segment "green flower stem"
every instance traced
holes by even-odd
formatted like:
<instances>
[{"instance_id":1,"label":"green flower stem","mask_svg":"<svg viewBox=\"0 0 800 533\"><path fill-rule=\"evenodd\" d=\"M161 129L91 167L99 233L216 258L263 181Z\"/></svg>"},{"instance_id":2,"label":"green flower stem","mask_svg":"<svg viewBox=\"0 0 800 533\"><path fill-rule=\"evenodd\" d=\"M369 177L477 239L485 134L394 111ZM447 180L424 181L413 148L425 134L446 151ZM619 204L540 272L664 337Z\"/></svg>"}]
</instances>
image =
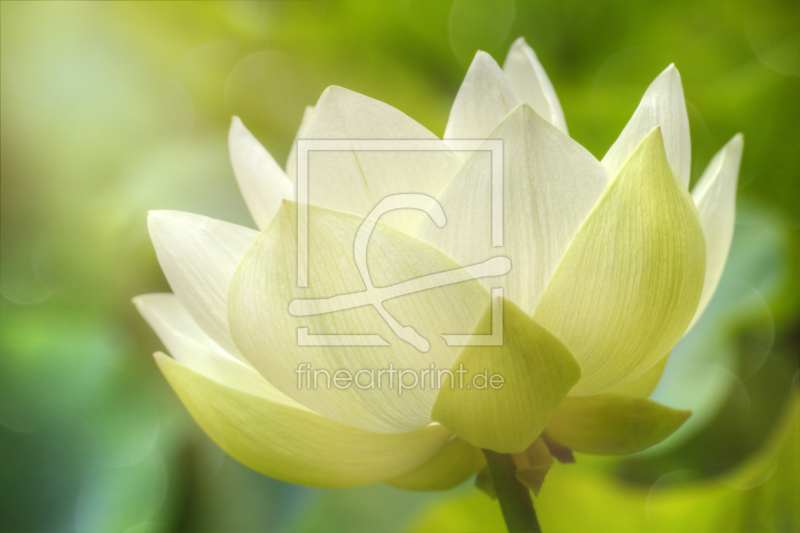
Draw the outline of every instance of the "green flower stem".
<instances>
[{"instance_id":1,"label":"green flower stem","mask_svg":"<svg viewBox=\"0 0 800 533\"><path fill-rule=\"evenodd\" d=\"M519 481L516 476L516 468L512 458L509 454L498 453L484 449L484 452L493 483L495 492L501 508L509 533L542 533L538 522L528 488Z\"/></svg>"}]
</instances>

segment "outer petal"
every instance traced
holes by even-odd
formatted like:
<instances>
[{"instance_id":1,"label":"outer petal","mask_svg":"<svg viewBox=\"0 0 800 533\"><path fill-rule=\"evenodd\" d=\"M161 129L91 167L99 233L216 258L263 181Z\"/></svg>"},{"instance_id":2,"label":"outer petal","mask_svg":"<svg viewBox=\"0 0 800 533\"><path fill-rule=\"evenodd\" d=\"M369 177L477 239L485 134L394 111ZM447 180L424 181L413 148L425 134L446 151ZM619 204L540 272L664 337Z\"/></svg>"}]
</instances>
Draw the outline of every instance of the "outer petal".
<instances>
[{"instance_id":1,"label":"outer petal","mask_svg":"<svg viewBox=\"0 0 800 533\"><path fill-rule=\"evenodd\" d=\"M155 354L158 365L194 419L215 443L240 462L261 473L281 480L304 485L335 488L366 485L395 477L422 464L436 454L451 436L443 427L434 425L399 434L382 434L365 431L336 422L309 411L271 401L224 386L201 375L163 354Z\"/></svg>"},{"instance_id":2,"label":"outer petal","mask_svg":"<svg viewBox=\"0 0 800 533\"><path fill-rule=\"evenodd\" d=\"M302 138L313 140L371 140L380 142L370 150L355 149L344 151L310 151L308 166L308 203L365 216L385 197L399 193L422 193L435 197L450 180L461 163L443 141L406 115L386 104L340 87L330 87L321 95ZM398 212L387 216L384 222L406 232L413 230L423 215L416 212ZM429 142L424 150L409 151L409 141L421 140ZM299 183L297 201L303 203L302 188Z\"/></svg>"},{"instance_id":3,"label":"outer petal","mask_svg":"<svg viewBox=\"0 0 800 533\"><path fill-rule=\"evenodd\" d=\"M292 183L296 183L297 147L297 141L304 137L307 128L314 110L314 106L306 106L302 119L291 148L286 163L286 174Z\"/></svg>"},{"instance_id":4,"label":"outer petal","mask_svg":"<svg viewBox=\"0 0 800 533\"><path fill-rule=\"evenodd\" d=\"M607 172L588 151L540 117L526 104L513 110L492 133L490 138L503 140L503 176L492 176L491 165L487 152L479 152L468 161L438 198L448 219L444 229L424 220L416 234L463 264L471 264L485 260L488 255L503 255L511 258L512 270L499 281L491 278L484 281L487 287L504 285L505 296L531 314L580 226L600 197L609 180ZM504 239L502 247L492 248L493 214L492 195L494 180L500 177L503 187Z\"/></svg>"},{"instance_id":5,"label":"outer petal","mask_svg":"<svg viewBox=\"0 0 800 533\"><path fill-rule=\"evenodd\" d=\"M389 226L377 222L369 240L365 264L368 269L363 279L354 260L354 241L366 244L357 233L364 220L358 216L309 206L308 247L309 251L308 288L297 288L297 205L288 201L242 261L231 285L229 310L232 335L248 361L282 392L327 417L373 431L393 432L404 431L428 424L437 389L421 373L421 369L450 369L461 347L447 346L440 334L471 334L490 301L489 295L475 279L447 285L459 279L459 265L441 252ZM317 387L302 378L301 364L310 364L308 377L318 370L332 376L341 369L360 382L343 389L330 383L325 374L320 372ZM312 335L372 335L375 345L352 345L355 341L345 343ZM395 369L408 371L403 379L407 386L418 380L417 386L399 389L400 374L376 374L391 367ZM437 273L445 285L429 284L421 277ZM369 279L376 289L368 294L364 290ZM376 306L370 305L370 296L382 300ZM398 322L398 329L392 329L389 320Z\"/></svg>"},{"instance_id":6,"label":"outer petal","mask_svg":"<svg viewBox=\"0 0 800 533\"><path fill-rule=\"evenodd\" d=\"M390 485L406 490L427 491L446 490L461 484L487 465L482 451L455 436L431 459L413 470L386 482Z\"/></svg>"},{"instance_id":7,"label":"outer petal","mask_svg":"<svg viewBox=\"0 0 800 533\"><path fill-rule=\"evenodd\" d=\"M619 455L640 451L656 444L677 430L690 415L690 411L677 411L648 400L611 394L566 399L548 425L547 431L550 436L562 444L577 452L599 455Z\"/></svg>"},{"instance_id":8,"label":"outer petal","mask_svg":"<svg viewBox=\"0 0 800 533\"><path fill-rule=\"evenodd\" d=\"M238 358L242 357L230 336L227 317L227 304L228 288L236 267L247 249L258 236L258 231L194 214L171 211L156 211L150 213L148 219L149 232L160 264L171 287L193 318L205 333L228 352Z\"/></svg>"},{"instance_id":9,"label":"outer petal","mask_svg":"<svg viewBox=\"0 0 800 533\"><path fill-rule=\"evenodd\" d=\"M213 375L194 366L195 362L196 348L201 347L217 356L241 365L239 361L229 355L215 342L203 332L180 301L174 294L166 293L155 293L137 296L132 300L137 309L153 329L175 359L184 364L213 379Z\"/></svg>"},{"instance_id":10,"label":"outer petal","mask_svg":"<svg viewBox=\"0 0 800 533\"><path fill-rule=\"evenodd\" d=\"M238 117L234 115L229 132L229 150L234 173L247 206L259 229L265 228L273 218L283 199L292 199L294 195L292 184L270 154L246 128Z\"/></svg>"},{"instance_id":11,"label":"outer petal","mask_svg":"<svg viewBox=\"0 0 800 533\"><path fill-rule=\"evenodd\" d=\"M503 67L506 77L514 91L521 101L527 104L543 118L567 135L568 131L563 111L553 86L538 59L534 51L526 42L524 38L520 37L515 41L510 49Z\"/></svg>"},{"instance_id":12,"label":"outer petal","mask_svg":"<svg viewBox=\"0 0 800 533\"><path fill-rule=\"evenodd\" d=\"M450 116L443 139L485 139L508 113L521 103L513 91L501 69L490 55L482 51L478 51L466 74L450 112Z\"/></svg>"},{"instance_id":13,"label":"outer petal","mask_svg":"<svg viewBox=\"0 0 800 533\"><path fill-rule=\"evenodd\" d=\"M453 366L453 376L448 376L443 383L432 412L433 419L440 422L464 440L477 447L504 453L514 453L524 451L544 429L553 414L580 376L580 368L561 342L541 327L509 300L503 300L503 344L499 346L467 346ZM480 328L491 327L492 313L490 308L481 322ZM498 379L495 384L494 376L501 376L503 383Z\"/></svg>"},{"instance_id":14,"label":"outer petal","mask_svg":"<svg viewBox=\"0 0 800 533\"><path fill-rule=\"evenodd\" d=\"M689 185L691 165L691 145L688 118L679 71L671 64L651 84L646 91L638 107L618 138L605 155L602 161L613 177L617 174L645 136L655 127L661 127L668 160L686 187Z\"/></svg>"},{"instance_id":15,"label":"outer petal","mask_svg":"<svg viewBox=\"0 0 800 533\"><path fill-rule=\"evenodd\" d=\"M577 234L537 307L534 318L563 342L581 365L582 378L572 395L587 395L605 392L644 373L667 353L681 337L695 312L702 288L705 269L705 245L697 212L686 189L668 164L659 129L655 129L642 142L604 194Z\"/></svg>"},{"instance_id":16,"label":"outer petal","mask_svg":"<svg viewBox=\"0 0 800 533\"><path fill-rule=\"evenodd\" d=\"M737 181L743 148L743 135L737 134L715 155L692 192L692 196L698 210L705 237L707 249L706 272L702 296L693 320L692 325L697 321L713 296L722 274L730 247L734 230Z\"/></svg>"},{"instance_id":17,"label":"outer petal","mask_svg":"<svg viewBox=\"0 0 800 533\"><path fill-rule=\"evenodd\" d=\"M175 359L182 364L222 385L272 401L302 409L304 408L278 391L250 366L231 357L199 328L175 295L171 294L149 294L133 298L138 310L151 326Z\"/></svg>"},{"instance_id":18,"label":"outer petal","mask_svg":"<svg viewBox=\"0 0 800 533\"><path fill-rule=\"evenodd\" d=\"M618 395L631 396L639 398L648 398L653 392L660 381L669 358L668 354L658 362L636 378L618 387L614 388L611 392Z\"/></svg>"}]
</instances>

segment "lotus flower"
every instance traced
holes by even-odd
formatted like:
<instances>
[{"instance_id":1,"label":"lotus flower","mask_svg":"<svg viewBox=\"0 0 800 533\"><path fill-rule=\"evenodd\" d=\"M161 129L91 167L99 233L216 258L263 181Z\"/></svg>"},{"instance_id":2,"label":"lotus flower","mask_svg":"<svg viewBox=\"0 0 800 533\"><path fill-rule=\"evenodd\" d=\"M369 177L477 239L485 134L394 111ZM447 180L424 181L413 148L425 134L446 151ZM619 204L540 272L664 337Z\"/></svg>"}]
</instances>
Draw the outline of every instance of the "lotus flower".
<instances>
[{"instance_id":1,"label":"lotus flower","mask_svg":"<svg viewBox=\"0 0 800 533\"><path fill-rule=\"evenodd\" d=\"M283 170L235 116L230 129L229 146L234 173L259 231L188 213L161 211L149 213L149 231L161 266L174 293L137 296L134 302L172 355L155 354L157 364L197 423L224 451L256 471L288 482L319 487L349 487L381 482L416 490L444 489L462 482L486 466L483 449L512 456L518 479L537 491L552 460L572 461L572 453L623 454L647 448L672 433L689 415L646 400L658 381L670 351L705 309L720 279L733 233L736 184L743 139L738 134L716 155L690 195L690 130L679 73L672 64L652 82L622 133L600 162L569 135L559 100L534 51L521 38L513 44L502 69L489 55L478 51L456 96L442 140L393 107L345 89L330 86L303 117L297 139L383 140L390 149L380 152L350 150L309 155L309 206L296 204L297 141ZM434 387L423 380L406 390L353 383L347 387L302 387L313 369L331 372L385 369L390 365L411 370L464 368L466 382L487 370L502 377L502 387L455 387L453 374ZM294 300L318 301L366 291L352 247L365 223L371 230L366 258L371 286L386 296L377 304L297 317L288 311ZM409 281L457 272L495 256L509 259L511 269L501 275L463 279L410 293L391 291ZM447 223L421 210L398 210L375 221L366 217L387 196L410 193L434 197ZM502 141L502 190L494 190L486 151L454 150L461 139ZM379 336L384 345L297 345L302 327L306 332ZM443 341L442 334L486 335L496 327L498 305L502 310L502 344L454 346ZM492 246L492 200L500 192L503 200L503 245ZM298 210L308 213L308 263L298 253ZM398 338L386 315L427 342L427 351ZM407 140L423 140L439 148L429 151L391 150ZM307 269L307 287L297 286L297 267ZM502 298L490 295L499 286Z\"/></svg>"}]
</instances>

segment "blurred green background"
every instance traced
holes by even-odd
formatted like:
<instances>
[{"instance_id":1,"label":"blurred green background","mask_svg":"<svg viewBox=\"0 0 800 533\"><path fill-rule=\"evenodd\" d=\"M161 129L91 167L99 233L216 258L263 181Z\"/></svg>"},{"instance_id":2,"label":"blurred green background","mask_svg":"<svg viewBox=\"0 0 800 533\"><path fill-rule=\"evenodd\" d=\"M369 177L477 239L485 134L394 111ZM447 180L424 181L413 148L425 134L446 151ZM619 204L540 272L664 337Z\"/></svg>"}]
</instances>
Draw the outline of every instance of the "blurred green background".
<instances>
[{"instance_id":1,"label":"blurred green background","mask_svg":"<svg viewBox=\"0 0 800 533\"><path fill-rule=\"evenodd\" d=\"M0 2L1 103L0 396L0 531L70 532L229 531L480 531L501 528L495 504L469 484L445 493L410 493L384 486L332 491L296 487L257 475L224 455L195 426L148 356L161 345L129 302L137 294L169 290L146 233L146 211L175 208L252 226L229 166L226 138L231 115L238 114L281 164L285 160L303 111L329 85L341 85L397 107L441 136L451 104L474 51L484 49L502 63L510 43L521 34L534 48L558 91L572 136L600 158L624 126L649 82L672 61L681 72L691 123L694 181L716 151L739 130L745 135L735 240L721 287L706 315L676 349L654 399L696 411L690 423L662 445L645 453L619 459L579 456L577 464L554 468L537 503L545 531L797 531L800 526L800 414L789 390L797 387L800 343L800 5L796 0L624 2L425 1L389 0L382 2Z\"/></svg>"}]
</instances>

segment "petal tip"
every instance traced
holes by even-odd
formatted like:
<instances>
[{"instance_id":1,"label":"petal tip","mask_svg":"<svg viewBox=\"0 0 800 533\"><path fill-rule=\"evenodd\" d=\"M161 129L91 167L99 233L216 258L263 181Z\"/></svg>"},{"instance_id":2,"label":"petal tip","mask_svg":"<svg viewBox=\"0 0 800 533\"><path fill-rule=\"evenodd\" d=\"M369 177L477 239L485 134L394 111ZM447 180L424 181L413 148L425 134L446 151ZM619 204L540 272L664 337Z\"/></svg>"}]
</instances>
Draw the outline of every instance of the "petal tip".
<instances>
[{"instance_id":1,"label":"petal tip","mask_svg":"<svg viewBox=\"0 0 800 533\"><path fill-rule=\"evenodd\" d=\"M652 144L660 142L663 147L663 134L661 126L654 126L641 142L642 145L647 145L650 149Z\"/></svg>"},{"instance_id":2,"label":"petal tip","mask_svg":"<svg viewBox=\"0 0 800 533\"><path fill-rule=\"evenodd\" d=\"M170 212L166 210L150 210L147 214L148 226L155 222L163 220L169 216L166 214Z\"/></svg>"},{"instance_id":3,"label":"petal tip","mask_svg":"<svg viewBox=\"0 0 800 533\"><path fill-rule=\"evenodd\" d=\"M155 226L161 226L175 220L178 212L170 210L153 210L148 212L148 226L151 230Z\"/></svg>"},{"instance_id":4,"label":"petal tip","mask_svg":"<svg viewBox=\"0 0 800 533\"><path fill-rule=\"evenodd\" d=\"M488 53L482 50L477 50L470 66L470 69L480 66L496 64L496 62L492 56Z\"/></svg>"},{"instance_id":5,"label":"petal tip","mask_svg":"<svg viewBox=\"0 0 800 533\"><path fill-rule=\"evenodd\" d=\"M229 150L233 151L236 141L240 141L244 138L254 138L251 133L244 124L240 117L233 115L231 118L231 123L229 129L228 142L229 140Z\"/></svg>"},{"instance_id":6,"label":"petal tip","mask_svg":"<svg viewBox=\"0 0 800 533\"><path fill-rule=\"evenodd\" d=\"M181 228L189 224L196 223L200 224L206 217L199 215L180 211L170 210L157 210L148 213L147 224L151 239L155 242L157 236L169 235L174 238L181 232Z\"/></svg>"},{"instance_id":7,"label":"petal tip","mask_svg":"<svg viewBox=\"0 0 800 533\"><path fill-rule=\"evenodd\" d=\"M682 84L680 72L677 68L674 63L670 63L670 64L657 78L665 81L669 83L672 89L680 89L682 92Z\"/></svg>"},{"instance_id":8,"label":"petal tip","mask_svg":"<svg viewBox=\"0 0 800 533\"><path fill-rule=\"evenodd\" d=\"M317 104L317 105L313 107L319 107L321 103L325 102L328 99L334 98L338 96L353 92L340 86L334 85L330 85L321 94Z\"/></svg>"},{"instance_id":9,"label":"petal tip","mask_svg":"<svg viewBox=\"0 0 800 533\"><path fill-rule=\"evenodd\" d=\"M520 36L514 41L509 49L509 53L515 50L525 51L527 50L535 56L536 54L532 48L527 42L524 36Z\"/></svg>"},{"instance_id":10,"label":"petal tip","mask_svg":"<svg viewBox=\"0 0 800 533\"><path fill-rule=\"evenodd\" d=\"M143 313L143 310L149 306L156 298L162 297L166 295L166 293L149 293L135 296L130 300L140 313Z\"/></svg>"}]
</instances>

